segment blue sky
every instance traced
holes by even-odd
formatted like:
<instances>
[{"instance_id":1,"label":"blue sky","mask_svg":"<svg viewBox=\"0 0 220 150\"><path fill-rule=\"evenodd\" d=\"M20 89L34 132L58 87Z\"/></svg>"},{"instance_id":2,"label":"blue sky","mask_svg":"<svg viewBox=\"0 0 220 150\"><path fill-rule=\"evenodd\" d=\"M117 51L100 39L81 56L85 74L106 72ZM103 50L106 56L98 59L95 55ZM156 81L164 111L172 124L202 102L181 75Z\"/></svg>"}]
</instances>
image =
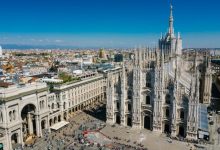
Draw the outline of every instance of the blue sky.
<instances>
[{"instance_id":1,"label":"blue sky","mask_svg":"<svg viewBox=\"0 0 220 150\"><path fill-rule=\"evenodd\" d=\"M169 0L1 0L0 17L0 44L14 44L37 45L65 45L83 47L135 47L135 45L148 45L152 46L156 44L161 32L166 32L168 27L169 7ZM183 43L184 47L220 47L220 0L173 0L174 10L174 23L175 31L181 32L183 39Z\"/></svg>"}]
</instances>

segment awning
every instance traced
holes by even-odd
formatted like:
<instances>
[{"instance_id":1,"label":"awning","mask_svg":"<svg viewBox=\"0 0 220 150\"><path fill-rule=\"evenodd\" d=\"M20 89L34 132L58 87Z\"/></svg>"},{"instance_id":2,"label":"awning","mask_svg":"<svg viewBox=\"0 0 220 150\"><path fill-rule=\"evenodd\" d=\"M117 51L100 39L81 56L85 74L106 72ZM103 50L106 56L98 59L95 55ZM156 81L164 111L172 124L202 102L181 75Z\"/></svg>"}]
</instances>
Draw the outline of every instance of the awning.
<instances>
[{"instance_id":1,"label":"awning","mask_svg":"<svg viewBox=\"0 0 220 150\"><path fill-rule=\"evenodd\" d=\"M65 121L60 121L62 122L59 122L55 124L51 127L50 128L50 129L57 130L70 123Z\"/></svg>"},{"instance_id":2,"label":"awning","mask_svg":"<svg viewBox=\"0 0 220 150\"><path fill-rule=\"evenodd\" d=\"M199 139L200 138L202 137L203 139L204 135L209 136L209 132L202 131L198 131L199 135Z\"/></svg>"}]
</instances>

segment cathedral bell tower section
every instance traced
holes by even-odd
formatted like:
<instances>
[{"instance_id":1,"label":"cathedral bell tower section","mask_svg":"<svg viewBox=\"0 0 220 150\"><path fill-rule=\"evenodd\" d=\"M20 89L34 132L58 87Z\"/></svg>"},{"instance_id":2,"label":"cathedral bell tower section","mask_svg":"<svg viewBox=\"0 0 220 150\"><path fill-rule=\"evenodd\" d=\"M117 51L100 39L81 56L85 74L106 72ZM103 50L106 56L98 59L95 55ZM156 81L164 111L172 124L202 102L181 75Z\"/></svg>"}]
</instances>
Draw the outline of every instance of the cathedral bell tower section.
<instances>
[{"instance_id":1,"label":"cathedral bell tower section","mask_svg":"<svg viewBox=\"0 0 220 150\"><path fill-rule=\"evenodd\" d=\"M203 73L202 76L202 90L203 90L201 94L202 94L201 100L202 99L201 103L208 104L210 104L211 98L212 81L212 76L211 65L211 61L208 55L208 53L205 58L204 64L205 68Z\"/></svg>"},{"instance_id":2,"label":"cathedral bell tower section","mask_svg":"<svg viewBox=\"0 0 220 150\"><path fill-rule=\"evenodd\" d=\"M187 125L187 136L186 134L187 139L197 139L197 134L199 119L199 88L199 72L197 68L197 56L195 56L194 68L194 72L193 77L191 81L190 98L189 103Z\"/></svg>"},{"instance_id":3,"label":"cathedral bell tower section","mask_svg":"<svg viewBox=\"0 0 220 150\"><path fill-rule=\"evenodd\" d=\"M142 52L140 48L137 50L135 50L135 58L133 74L133 103L132 120L132 127L135 128L141 128L141 98L142 80Z\"/></svg>"},{"instance_id":4,"label":"cathedral bell tower section","mask_svg":"<svg viewBox=\"0 0 220 150\"><path fill-rule=\"evenodd\" d=\"M163 117L162 110L162 103L164 96L163 92L164 90L164 67L163 69L164 58L163 51L161 55L159 50L156 50L156 61L155 72L154 89L154 104L153 121L153 131L162 132L162 115Z\"/></svg>"},{"instance_id":5,"label":"cathedral bell tower section","mask_svg":"<svg viewBox=\"0 0 220 150\"><path fill-rule=\"evenodd\" d=\"M179 32L176 38L176 35L175 37L174 26L173 9L172 3L171 1L170 8L170 12L169 23L169 27L168 32L164 35L162 34L160 39L159 40L159 49L163 51L165 58L165 60L169 60L169 59L177 56L178 55L182 55L182 40Z\"/></svg>"},{"instance_id":6,"label":"cathedral bell tower section","mask_svg":"<svg viewBox=\"0 0 220 150\"><path fill-rule=\"evenodd\" d=\"M108 73L107 82L107 87L106 92L107 90L106 94L107 92L107 106L106 111L107 111L106 115L107 119L107 123L112 124L116 123L115 122L114 107L114 82L112 82L113 80L111 73Z\"/></svg>"},{"instance_id":7,"label":"cathedral bell tower section","mask_svg":"<svg viewBox=\"0 0 220 150\"><path fill-rule=\"evenodd\" d=\"M120 86L121 84L120 88L121 86L121 92L120 96L121 100L121 108L120 112L121 118L121 125L126 126L126 124L127 126L126 121L127 123L125 113L126 109L125 102L127 95L127 93L125 89L126 85L126 81L125 68L124 63L122 67L122 72L120 76L120 83L121 81Z\"/></svg>"}]
</instances>

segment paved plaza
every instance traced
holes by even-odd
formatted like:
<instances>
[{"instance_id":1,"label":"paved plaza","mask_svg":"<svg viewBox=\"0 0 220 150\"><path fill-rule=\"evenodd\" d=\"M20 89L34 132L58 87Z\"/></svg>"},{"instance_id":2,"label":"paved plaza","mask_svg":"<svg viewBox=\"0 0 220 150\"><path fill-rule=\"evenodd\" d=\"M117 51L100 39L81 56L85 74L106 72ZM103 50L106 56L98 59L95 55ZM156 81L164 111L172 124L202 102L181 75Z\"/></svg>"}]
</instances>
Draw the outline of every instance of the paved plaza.
<instances>
[{"instance_id":1,"label":"paved plaza","mask_svg":"<svg viewBox=\"0 0 220 150\"><path fill-rule=\"evenodd\" d=\"M157 134L154 132L149 131L144 129L142 130L136 130L131 128L118 126L117 125L114 127L107 125L106 127L101 130L101 132L105 134L110 136L112 138L116 137L121 140L115 140L121 143L132 145L137 145L142 144L147 148L150 150L162 150L166 149L173 150L189 150L190 148L191 147L187 145L187 143L173 140L171 144L169 141L169 139L164 136L160 134Z\"/></svg>"},{"instance_id":2,"label":"paved plaza","mask_svg":"<svg viewBox=\"0 0 220 150\"><path fill-rule=\"evenodd\" d=\"M127 127L123 127L119 125L105 125L105 109L104 105L102 106L97 106L88 110L78 112L71 115L68 121L71 122L61 129L57 131L52 131L49 134L46 129L43 137L36 139L35 145L24 147L24 150L65 150L63 149L72 150L111 150L109 149L118 150L133 150L137 149L142 150L191 150L196 149L193 145L188 143L175 140L171 140L164 135L158 134L145 129L139 130L134 129Z\"/></svg>"}]
</instances>

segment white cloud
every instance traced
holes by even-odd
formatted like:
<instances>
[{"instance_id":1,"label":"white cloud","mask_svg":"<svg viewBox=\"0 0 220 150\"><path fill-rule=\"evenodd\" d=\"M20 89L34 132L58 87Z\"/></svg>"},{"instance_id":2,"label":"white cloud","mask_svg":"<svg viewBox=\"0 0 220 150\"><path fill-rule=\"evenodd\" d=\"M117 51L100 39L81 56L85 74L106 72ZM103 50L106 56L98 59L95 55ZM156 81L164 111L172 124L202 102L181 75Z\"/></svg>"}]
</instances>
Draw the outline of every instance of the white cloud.
<instances>
[{"instance_id":1,"label":"white cloud","mask_svg":"<svg viewBox=\"0 0 220 150\"><path fill-rule=\"evenodd\" d=\"M54 41L57 43L60 43L64 41L58 39Z\"/></svg>"}]
</instances>

